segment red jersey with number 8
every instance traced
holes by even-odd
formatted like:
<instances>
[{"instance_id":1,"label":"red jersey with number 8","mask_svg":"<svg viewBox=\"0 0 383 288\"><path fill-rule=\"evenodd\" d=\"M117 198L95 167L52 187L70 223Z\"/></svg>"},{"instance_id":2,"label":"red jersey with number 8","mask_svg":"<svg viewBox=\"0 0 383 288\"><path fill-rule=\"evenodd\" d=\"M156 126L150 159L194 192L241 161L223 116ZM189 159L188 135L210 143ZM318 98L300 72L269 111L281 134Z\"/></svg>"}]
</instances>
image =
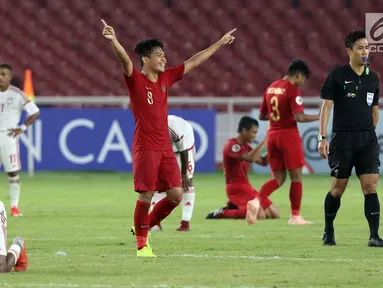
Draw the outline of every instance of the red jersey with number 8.
<instances>
[{"instance_id":1,"label":"red jersey with number 8","mask_svg":"<svg viewBox=\"0 0 383 288\"><path fill-rule=\"evenodd\" d=\"M304 111L302 98L300 89L293 85L287 80L281 79L274 82L266 89L260 111L265 115L269 115L270 125L270 130L288 130L293 129L297 130L297 123L294 117L295 113Z\"/></svg>"},{"instance_id":2,"label":"red jersey with number 8","mask_svg":"<svg viewBox=\"0 0 383 288\"><path fill-rule=\"evenodd\" d=\"M132 151L143 151L147 150L156 151L172 150L168 130L168 90L174 82L181 80L184 72L184 63L176 67L167 69L158 75L157 81L153 82L134 68L132 74L129 78L124 74L125 79L129 92L130 104L136 123Z\"/></svg>"}]
</instances>

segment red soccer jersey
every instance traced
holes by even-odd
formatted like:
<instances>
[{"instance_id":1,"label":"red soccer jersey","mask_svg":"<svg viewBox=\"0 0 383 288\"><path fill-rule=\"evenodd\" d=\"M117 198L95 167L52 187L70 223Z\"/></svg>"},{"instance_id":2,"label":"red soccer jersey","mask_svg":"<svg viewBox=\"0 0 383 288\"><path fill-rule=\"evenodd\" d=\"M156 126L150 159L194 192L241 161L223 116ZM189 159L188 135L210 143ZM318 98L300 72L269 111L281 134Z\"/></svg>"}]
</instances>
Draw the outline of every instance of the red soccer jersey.
<instances>
[{"instance_id":1,"label":"red soccer jersey","mask_svg":"<svg viewBox=\"0 0 383 288\"><path fill-rule=\"evenodd\" d=\"M228 140L225 145L223 149L223 160L225 176L226 180L226 184L237 183L248 184L249 182L248 178L249 162L239 159L246 152L250 152L252 149L250 145L248 144L241 145L236 138L231 138L233 139Z\"/></svg>"},{"instance_id":2,"label":"red soccer jersey","mask_svg":"<svg viewBox=\"0 0 383 288\"><path fill-rule=\"evenodd\" d=\"M171 146L168 129L168 90L175 81L181 80L184 72L184 63L174 68L167 68L164 72L159 74L157 81L153 82L144 75L133 68L132 77L128 77L124 74L126 83L128 87L132 112L135 118L136 124L132 150L171 150Z\"/></svg>"},{"instance_id":3,"label":"red soccer jersey","mask_svg":"<svg viewBox=\"0 0 383 288\"><path fill-rule=\"evenodd\" d=\"M262 114L269 115L270 126L270 130L280 130L297 129L297 123L294 117L295 113L304 111L302 98L300 89L293 85L287 80L281 79L274 82L266 89L260 111Z\"/></svg>"}]
</instances>

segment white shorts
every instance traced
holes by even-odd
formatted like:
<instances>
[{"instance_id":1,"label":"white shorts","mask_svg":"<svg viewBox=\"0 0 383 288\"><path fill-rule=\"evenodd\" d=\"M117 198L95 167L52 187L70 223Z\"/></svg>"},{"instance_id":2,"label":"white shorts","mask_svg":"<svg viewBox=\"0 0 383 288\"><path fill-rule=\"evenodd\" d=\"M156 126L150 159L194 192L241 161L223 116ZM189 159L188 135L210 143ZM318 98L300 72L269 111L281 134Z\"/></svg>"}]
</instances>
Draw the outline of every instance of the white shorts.
<instances>
[{"instance_id":1,"label":"white shorts","mask_svg":"<svg viewBox=\"0 0 383 288\"><path fill-rule=\"evenodd\" d=\"M3 203L3 202L0 201L0 245L0 255L3 256L7 256L7 217L5 207Z\"/></svg>"},{"instance_id":2,"label":"white shorts","mask_svg":"<svg viewBox=\"0 0 383 288\"><path fill-rule=\"evenodd\" d=\"M19 137L13 138L3 133L1 133L0 136L0 162L2 163L4 171L8 173L11 172L16 172L20 170L21 170L20 152L19 147Z\"/></svg>"},{"instance_id":3,"label":"white shorts","mask_svg":"<svg viewBox=\"0 0 383 288\"><path fill-rule=\"evenodd\" d=\"M187 174L189 179L193 178L194 170L195 170L195 166L196 152L195 147L194 147L188 151L188 161ZM180 153L176 153L176 158L180 169L181 171L181 160Z\"/></svg>"}]
</instances>

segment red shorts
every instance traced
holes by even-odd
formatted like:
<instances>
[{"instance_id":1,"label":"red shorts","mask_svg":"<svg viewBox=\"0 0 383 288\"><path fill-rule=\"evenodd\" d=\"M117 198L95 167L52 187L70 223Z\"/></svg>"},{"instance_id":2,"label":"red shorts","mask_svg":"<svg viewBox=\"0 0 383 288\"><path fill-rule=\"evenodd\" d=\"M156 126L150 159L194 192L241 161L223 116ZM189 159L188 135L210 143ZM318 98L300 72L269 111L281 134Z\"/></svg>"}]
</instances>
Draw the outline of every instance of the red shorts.
<instances>
[{"instance_id":1,"label":"red shorts","mask_svg":"<svg viewBox=\"0 0 383 288\"><path fill-rule=\"evenodd\" d=\"M173 187L182 187L181 180L181 176L178 164L172 149L168 151L133 151L132 155L133 165L134 188L136 192L156 191L163 192Z\"/></svg>"},{"instance_id":2,"label":"red shorts","mask_svg":"<svg viewBox=\"0 0 383 288\"><path fill-rule=\"evenodd\" d=\"M301 138L297 130L287 130L283 131L269 131L268 136L267 148L268 152L268 158L270 166L272 171L291 170L300 168L304 166L304 155Z\"/></svg>"},{"instance_id":3,"label":"red shorts","mask_svg":"<svg viewBox=\"0 0 383 288\"><path fill-rule=\"evenodd\" d=\"M230 203L231 203L238 207L239 209L244 208L246 209L248 201L252 200L257 197L258 193L250 184L234 183L232 184L227 184L226 187L226 193Z\"/></svg>"}]
</instances>

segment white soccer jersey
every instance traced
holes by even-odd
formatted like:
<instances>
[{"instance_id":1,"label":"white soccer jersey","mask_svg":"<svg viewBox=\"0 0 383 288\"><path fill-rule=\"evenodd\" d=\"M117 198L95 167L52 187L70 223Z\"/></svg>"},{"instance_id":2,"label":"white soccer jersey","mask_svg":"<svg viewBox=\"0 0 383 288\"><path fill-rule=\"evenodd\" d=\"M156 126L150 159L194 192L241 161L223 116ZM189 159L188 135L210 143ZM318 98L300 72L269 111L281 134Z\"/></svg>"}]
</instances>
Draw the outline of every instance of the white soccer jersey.
<instances>
[{"instance_id":1,"label":"white soccer jersey","mask_svg":"<svg viewBox=\"0 0 383 288\"><path fill-rule=\"evenodd\" d=\"M0 132L7 132L8 129L15 128L18 126L23 109L25 104L26 104L30 101L23 91L14 86L10 85L10 87L6 91L2 92L0 90Z\"/></svg>"},{"instance_id":2,"label":"white soccer jersey","mask_svg":"<svg viewBox=\"0 0 383 288\"><path fill-rule=\"evenodd\" d=\"M193 129L190 123L180 117L172 115L168 115L168 128L171 141L172 145L173 152L176 154L176 158L180 169L181 169L181 163L180 152L187 150L188 152L188 164L187 171L189 179L193 177L195 167L196 155L195 147L194 146L195 142Z\"/></svg>"},{"instance_id":3,"label":"white soccer jersey","mask_svg":"<svg viewBox=\"0 0 383 288\"><path fill-rule=\"evenodd\" d=\"M168 124L170 139L174 153L180 152L192 149L194 145L194 135L193 128L190 123L180 117L172 115L168 115Z\"/></svg>"}]
</instances>

